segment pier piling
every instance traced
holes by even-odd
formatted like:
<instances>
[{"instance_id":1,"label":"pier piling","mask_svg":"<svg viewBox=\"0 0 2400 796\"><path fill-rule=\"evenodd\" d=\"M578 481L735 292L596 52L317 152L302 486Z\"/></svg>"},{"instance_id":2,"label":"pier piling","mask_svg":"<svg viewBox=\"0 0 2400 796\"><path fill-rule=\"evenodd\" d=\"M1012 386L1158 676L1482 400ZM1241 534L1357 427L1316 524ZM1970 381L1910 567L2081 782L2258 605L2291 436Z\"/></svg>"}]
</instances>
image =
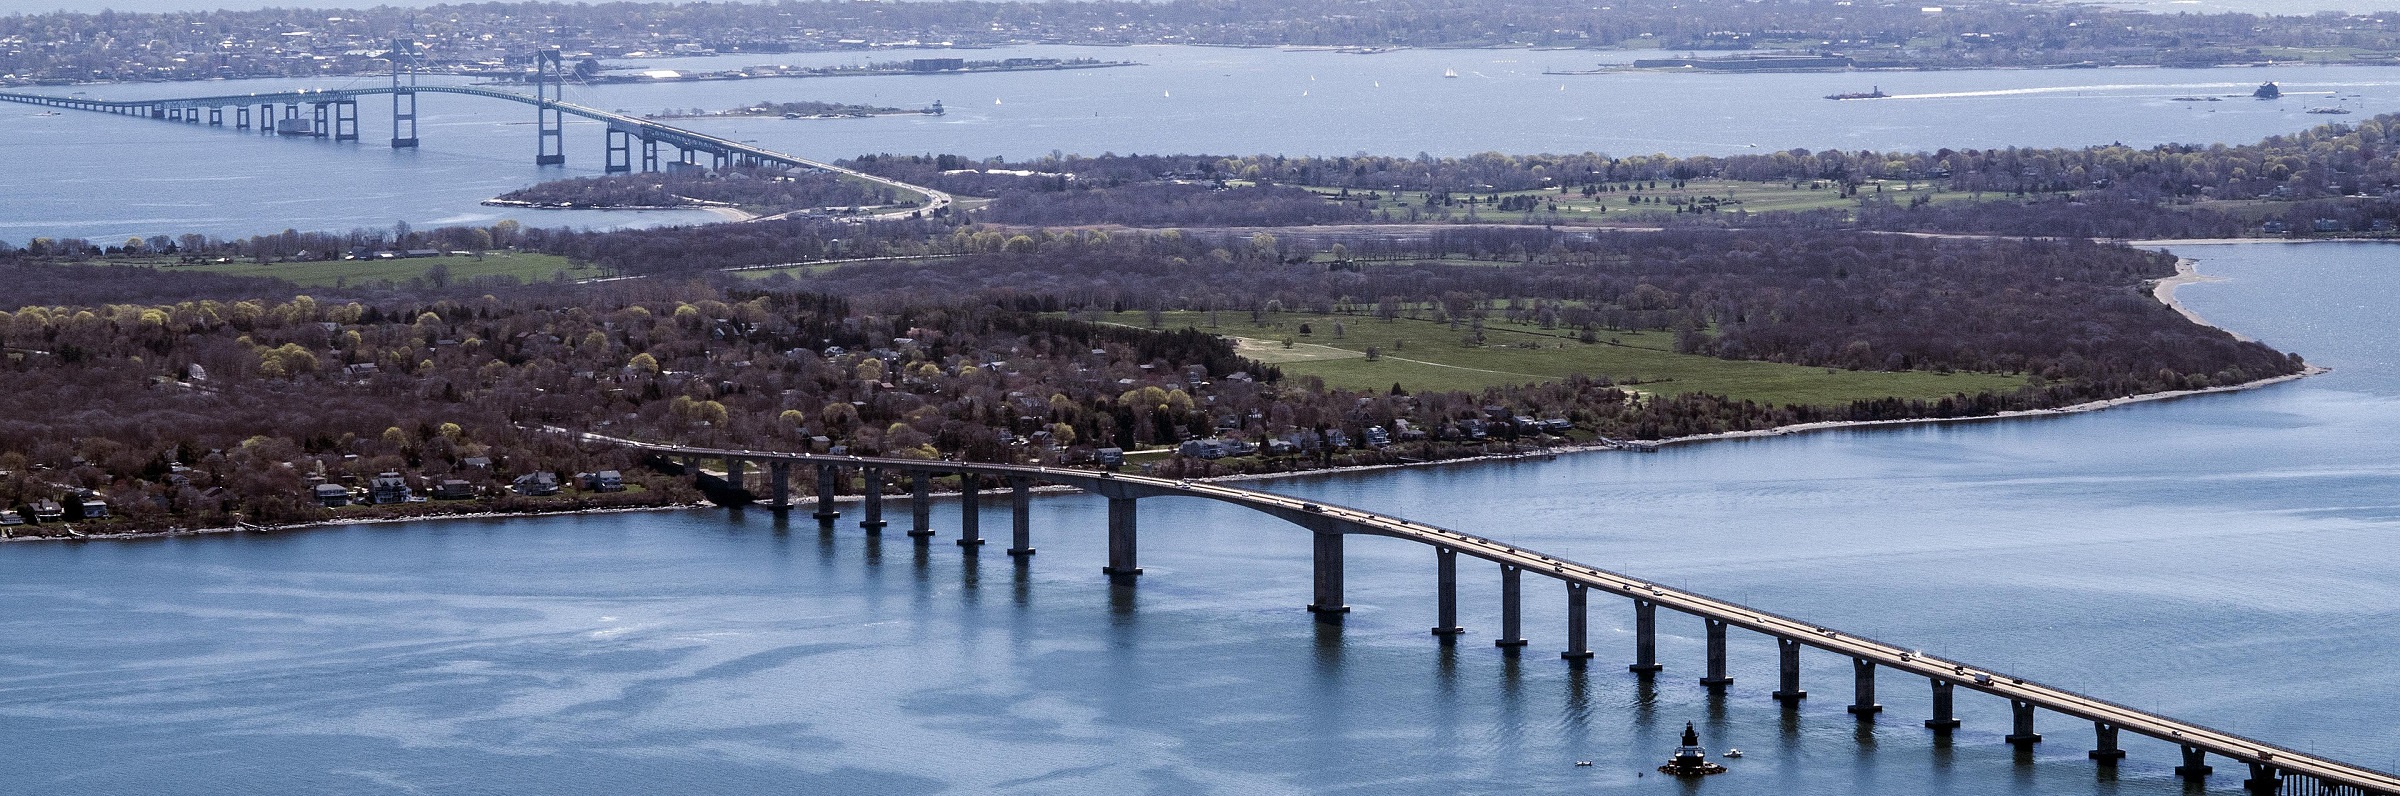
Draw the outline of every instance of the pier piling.
<instances>
[{"instance_id":1,"label":"pier piling","mask_svg":"<svg viewBox=\"0 0 2400 796\"><path fill-rule=\"evenodd\" d=\"M1568 593L1567 610L1567 630L1568 638L1567 649L1560 654L1563 659L1580 663L1594 658L1594 653L1589 649L1587 641L1587 621L1586 616L1588 585L1568 580L1566 584Z\"/></svg>"},{"instance_id":2,"label":"pier piling","mask_svg":"<svg viewBox=\"0 0 2400 796\"><path fill-rule=\"evenodd\" d=\"M1518 654L1519 649L1529 644L1521 634L1521 568L1510 564L1501 564L1501 602L1500 637L1493 643L1511 656Z\"/></svg>"},{"instance_id":3,"label":"pier piling","mask_svg":"<svg viewBox=\"0 0 2400 796\"><path fill-rule=\"evenodd\" d=\"M1435 545L1437 568L1437 623L1430 631L1445 645L1454 644L1458 636L1464 632L1464 628L1458 625L1457 617L1456 565L1457 552L1454 548Z\"/></svg>"},{"instance_id":4,"label":"pier piling","mask_svg":"<svg viewBox=\"0 0 2400 796\"><path fill-rule=\"evenodd\" d=\"M1635 611L1636 661L1628 667L1629 671L1645 674L1659 672L1662 667L1657 663L1655 634L1656 624L1656 602L1647 599L1635 598Z\"/></svg>"},{"instance_id":5,"label":"pier piling","mask_svg":"<svg viewBox=\"0 0 2400 796\"><path fill-rule=\"evenodd\" d=\"M1807 698L1807 692L1800 687L1800 659L1801 643L1796 639L1777 637L1780 676L1779 689L1771 694L1773 698L1789 705L1796 705L1798 701Z\"/></svg>"},{"instance_id":6,"label":"pier piling","mask_svg":"<svg viewBox=\"0 0 2400 796\"><path fill-rule=\"evenodd\" d=\"M1024 477L1010 478L1012 517L1012 546L1005 552L1010 556L1020 558L1029 557L1037 552L1030 542L1030 481Z\"/></svg>"}]
</instances>

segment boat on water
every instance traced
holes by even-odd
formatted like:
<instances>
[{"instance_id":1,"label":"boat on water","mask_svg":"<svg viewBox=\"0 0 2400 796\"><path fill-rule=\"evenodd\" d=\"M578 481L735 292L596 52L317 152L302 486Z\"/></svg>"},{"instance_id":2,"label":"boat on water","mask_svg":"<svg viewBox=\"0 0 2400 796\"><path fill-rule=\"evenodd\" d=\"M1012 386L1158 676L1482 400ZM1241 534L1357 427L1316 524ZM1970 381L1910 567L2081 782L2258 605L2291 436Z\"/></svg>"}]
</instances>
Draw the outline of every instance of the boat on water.
<instances>
[{"instance_id":1,"label":"boat on water","mask_svg":"<svg viewBox=\"0 0 2400 796\"><path fill-rule=\"evenodd\" d=\"M2252 96L2257 99L2268 100L2281 98L2282 93L2277 83L2270 81L2262 84L2253 92Z\"/></svg>"},{"instance_id":2,"label":"boat on water","mask_svg":"<svg viewBox=\"0 0 2400 796\"><path fill-rule=\"evenodd\" d=\"M2330 114L2335 115L2352 113L2348 108L2330 107L2318 107L2307 109L2305 113L2314 114Z\"/></svg>"},{"instance_id":3,"label":"boat on water","mask_svg":"<svg viewBox=\"0 0 2400 796\"><path fill-rule=\"evenodd\" d=\"M1825 99L1834 100L1874 99L1887 98L1889 95L1881 91L1878 85L1869 92L1862 93L1858 92L1841 93L1826 95Z\"/></svg>"},{"instance_id":4,"label":"boat on water","mask_svg":"<svg viewBox=\"0 0 2400 796\"><path fill-rule=\"evenodd\" d=\"M1461 76L1453 69L1445 69L1443 76L1445 78L1455 79Z\"/></svg>"},{"instance_id":5,"label":"boat on water","mask_svg":"<svg viewBox=\"0 0 2400 796\"><path fill-rule=\"evenodd\" d=\"M2211 96L2181 96L2172 98L2170 101L2183 102L2217 102L2222 100L2220 98Z\"/></svg>"},{"instance_id":6,"label":"boat on water","mask_svg":"<svg viewBox=\"0 0 2400 796\"><path fill-rule=\"evenodd\" d=\"M64 115L56 111L43 111L32 115L39 117L54 117Z\"/></svg>"}]
</instances>

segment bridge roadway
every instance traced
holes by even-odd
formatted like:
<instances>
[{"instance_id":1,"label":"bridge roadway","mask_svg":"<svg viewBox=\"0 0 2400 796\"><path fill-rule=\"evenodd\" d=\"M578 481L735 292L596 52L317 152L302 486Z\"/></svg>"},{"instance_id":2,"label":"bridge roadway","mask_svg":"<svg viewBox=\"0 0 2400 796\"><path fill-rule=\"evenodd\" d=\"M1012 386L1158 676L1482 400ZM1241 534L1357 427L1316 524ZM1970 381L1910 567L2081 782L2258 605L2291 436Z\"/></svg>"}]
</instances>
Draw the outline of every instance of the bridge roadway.
<instances>
[{"instance_id":1,"label":"bridge roadway","mask_svg":"<svg viewBox=\"0 0 2400 796\"><path fill-rule=\"evenodd\" d=\"M1711 623L1710 676L1719 684L1731 681L1723 675L1723 638L1718 623L1771 636L1784 643L1784 687L1797 687L1796 645L1805 645L1852 658L1856 664L1862 705L1853 706L1853 713L1872 714L1872 670L1875 666L1924 677L1936 684L1936 717L1926 725L1945 731L1950 725L1947 683L2010 700L2016 709L2014 743L2033 744L2031 707L2094 722L2102 742L2090 756L2108 765L2123 754L2115 745L2116 730L2125 730L2181 746L2193 781L2207 775L2202 752L2250 764L2253 792L2273 792L2283 776L2301 775L2328 786L2345 786L2352 792L2400 794L2400 776L2282 747L1972 665L1937 658L1903 647L1485 538L1388 515L1230 486L1070 468L787 453L658 444L586 433L581 440L638 449L672 457L745 461L999 477L1062 484L1118 500L1158 496L1198 497L1242 506L1290 521L1319 535L1364 534L1410 540L1504 566L1503 646L1522 643L1514 629L1513 568L1700 617ZM1339 544L1332 545L1331 593L1327 593L1327 546L1319 542L1317 611L1340 603ZM1590 655L1581 645L1581 598L1570 589L1570 658ZM1645 636L1638 671L1653 669Z\"/></svg>"},{"instance_id":2,"label":"bridge roadway","mask_svg":"<svg viewBox=\"0 0 2400 796\"><path fill-rule=\"evenodd\" d=\"M0 101L82 110L126 114L136 112L160 118L169 110L192 114L204 109L280 104L284 105L353 103L361 96L403 93L440 93L482 97L556 109L562 113L603 122L613 131L691 151L705 151L762 163L817 169L925 196L925 206L869 216L881 220L903 219L917 213L931 214L953 205L953 197L941 191L624 114L561 101L472 86L427 85L379 86L140 100L99 100L86 97L0 92ZM262 128L272 128L272 120L261 122Z\"/></svg>"}]
</instances>

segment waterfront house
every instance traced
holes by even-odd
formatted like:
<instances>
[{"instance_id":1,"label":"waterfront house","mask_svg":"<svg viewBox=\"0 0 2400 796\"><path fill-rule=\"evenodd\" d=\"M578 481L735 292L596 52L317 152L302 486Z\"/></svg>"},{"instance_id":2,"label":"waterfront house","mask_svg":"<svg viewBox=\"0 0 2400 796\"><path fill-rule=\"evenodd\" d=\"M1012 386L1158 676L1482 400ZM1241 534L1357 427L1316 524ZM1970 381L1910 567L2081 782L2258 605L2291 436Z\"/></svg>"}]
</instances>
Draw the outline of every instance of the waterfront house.
<instances>
[{"instance_id":1,"label":"waterfront house","mask_svg":"<svg viewBox=\"0 0 2400 796\"><path fill-rule=\"evenodd\" d=\"M614 470L602 470L584 475L584 488L589 491L598 492L620 492L625 491L625 485L621 472Z\"/></svg>"},{"instance_id":2,"label":"waterfront house","mask_svg":"<svg viewBox=\"0 0 2400 796\"><path fill-rule=\"evenodd\" d=\"M55 500L45 498L34 501L30 506L33 523L51 523L62 522L66 519L64 508Z\"/></svg>"},{"instance_id":3,"label":"waterfront house","mask_svg":"<svg viewBox=\"0 0 2400 796\"><path fill-rule=\"evenodd\" d=\"M384 472L369 481L370 501L377 505L392 504L409 502L414 495L406 480L398 472Z\"/></svg>"},{"instance_id":4,"label":"waterfront house","mask_svg":"<svg viewBox=\"0 0 2400 796\"><path fill-rule=\"evenodd\" d=\"M526 496L547 496L559 494L560 487L557 475L548 471L538 471L522 475L513 480L512 487L518 494Z\"/></svg>"},{"instance_id":5,"label":"waterfront house","mask_svg":"<svg viewBox=\"0 0 2400 796\"><path fill-rule=\"evenodd\" d=\"M88 520L105 519L111 517L111 509L108 503L95 493L77 499L76 504L79 519Z\"/></svg>"},{"instance_id":6,"label":"waterfront house","mask_svg":"<svg viewBox=\"0 0 2400 796\"><path fill-rule=\"evenodd\" d=\"M432 497L437 500L466 500L473 499L476 495L476 490L473 484L461 479L444 479L435 486Z\"/></svg>"},{"instance_id":7,"label":"waterfront house","mask_svg":"<svg viewBox=\"0 0 2400 796\"><path fill-rule=\"evenodd\" d=\"M347 489L339 485L327 483L315 485L312 490L313 496L324 508L339 508L349 505L351 497Z\"/></svg>"}]
</instances>

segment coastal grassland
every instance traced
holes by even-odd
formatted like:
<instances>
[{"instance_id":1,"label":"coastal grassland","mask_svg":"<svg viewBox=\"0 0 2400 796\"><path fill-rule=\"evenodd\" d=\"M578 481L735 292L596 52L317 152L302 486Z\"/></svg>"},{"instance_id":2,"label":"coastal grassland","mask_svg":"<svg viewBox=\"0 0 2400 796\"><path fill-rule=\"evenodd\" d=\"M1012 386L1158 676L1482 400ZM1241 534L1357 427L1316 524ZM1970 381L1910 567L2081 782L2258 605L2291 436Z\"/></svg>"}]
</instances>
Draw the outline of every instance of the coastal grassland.
<instances>
[{"instance_id":1,"label":"coastal grassland","mask_svg":"<svg viewBox=\"0 0 2400 796\"><path fill-rule=\"evenodd\" d=\"M1430 320L1399 318L1387 321L1364 315L1267 313L1260 324L1243 312L1218 312L1213 327L1206 311L1161 312L1158 328L1190 328L1234 338L1241 355L1280 367L1287 376L1316 376L1335 388L1384 390L1396 383L1409 390L1478 391L1491 387L1551 381L1574 375L1605 376L1639 391L1657 394L1704 392L1769 404L1844 405L1854 400L1884 398L1934 399L1959 393L2008 392L2025 385L2025 377L2000 374L1852 371L1675 353L1672 334L1664 332L1599 332L1595 343L1579 342L1573 329L1542 329L1534 324L1486 320L1483 345L1468 345L1473 329ZM1098 315L1099 322L1149 328L1147 313L1123 312ZM1367 359L1368 347L1378 348L1376 360ZM1303 322L1311 328L1305 336L1298 331Z\"/></svg>"},{"instance_id":2,"label":"coastal grassland","mask_svg":"<svg viewBox=\"0 0 2400 796\"><path fill-rule=\"evenodd\" d=\"M571 279L593 278L605 275L591 266L571 266L563 256L521 252L491 252L482 257L451 256L382 260L351 260L267 263L242 262L195 265L175 265L166 261L157 265L178 270L241 276L277 277L301 286L353 285L374 282L402 283L423 278L437 265L448 267L449 280L459 281L488 276L511 276L525 282L549 281L562 271Z\"/></svg>"}]
</instances>

